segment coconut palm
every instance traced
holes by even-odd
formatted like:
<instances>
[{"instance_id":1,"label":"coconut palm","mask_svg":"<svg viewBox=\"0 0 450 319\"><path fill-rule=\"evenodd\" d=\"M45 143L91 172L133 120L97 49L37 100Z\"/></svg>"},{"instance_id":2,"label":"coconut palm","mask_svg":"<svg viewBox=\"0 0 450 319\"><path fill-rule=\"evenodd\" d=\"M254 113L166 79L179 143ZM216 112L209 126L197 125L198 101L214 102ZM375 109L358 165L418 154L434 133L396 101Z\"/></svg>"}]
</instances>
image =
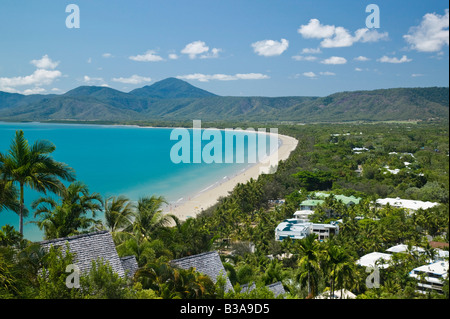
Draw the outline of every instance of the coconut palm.
<instances>
[{"instance_id":1,"label":"coconut palm","mask_svg":"<svg viewBox=\"0 0 450 319\"><path fill-rule=\"evenodd\" d=\"M316 241L317 235L313 233L299 241L299 248L300 258L298 264L299 268L304 270L300 276L300 280L307 283L308 291L308 298L314 298L317 292L317 284L318 274L320 270L320 262L321 258L322 250L318 241Z\"/></svg>"},{"instance_id":2,"label":"coconut palm","mask_svg":"<svg viewBox=\"0 0 450 319\"><path fill-rule=\"evenodd\" d=\"M133 221L131 227L133 229L128 229L128 231L135 232L139 232L143 236L150 239L152 234L161 227L167 226L170 224L171 220L170 216L163 213L162 208L163 204L167 203L163 197L158 197L153 195L150 197L144 197L140 199L137 204L136 209L132 217Z\"/></svg>"},{"instance_id":3,"label":"coconut palm","mask_svg":"<svg viewBox=\"0 0 450 319\"><path fill-rule=\"evenodd\" d=\"M59 194L64 187L60 179L67 181L74 181L74 170L63 163L55 161L50 155L56 148L51 142L44 140L36 141L31 147L25 138L22 130L17 130L14 138L11 143L8 153L0 155L0 170L7 181L18 184L19 188L19 216L20 220L19 231L23 235L23 218L26 211L24 203L24 188L28 187L45 194L49 191Z\"/></svg>"},{"instance_id":4,"label":"coconut palm","mask_svg":"<svg viewBox=\"0 0 450 319\"><path fill-rule=\"evenodd\" d=\"M87 186L81 182L74 182L62 191L61 198L59 203L51 197L41 198L33 202L32 207L35 211L35 217L39 216L42 218L38 221L34 221L40 229L44 229L46 239L59 238L79 234L93 225L97 223L96 216L96 212L100 211L102 207L102 203L100 195L96 193L90 194ZM89 213L93 217L87 217Z\"/></svg>"},{"instance_id":5,"label":"coconut palm","mask_svg":"<svg viewBox=\"0 0 450 319\"><path fill-rule=\"evenodd\" d=\"M0 173L0 212L4 209L8 209L18 213L19 209L19 203L17 199L18 197L17 189L14 186L10 181L6 181L1 179L1 170Z\"/></svg>"},{"instance_id":6,"label":"coconut palm","mask_svg":"<svg viewBox=\"0 0 450 319\"><path fill-rule=\"evenodd\" d=\"M354 288L352 287L355 283L355 278L354 274L356 271L355 263L352 257L347 252L345 248L336 245L330 242L326 250L326 255L325 259L326 267L328 270L328 274L330 281L330 296L333 296L336 290L349 289Z\"/></svg>"},{"instance_id":7,"label":"coconut palm","mask_svg":"<svg viewBox=\"0 0 450 319\"><path fill-rule=\"evenodd\" d=\"M132 216L134 207L132 202L125 196L122 195L117 197L113 196L105 199L103 204L104 208L104 215L105 225L113 234L128 227L131 223L130 217Z\"/></svg>"}]
</instances>

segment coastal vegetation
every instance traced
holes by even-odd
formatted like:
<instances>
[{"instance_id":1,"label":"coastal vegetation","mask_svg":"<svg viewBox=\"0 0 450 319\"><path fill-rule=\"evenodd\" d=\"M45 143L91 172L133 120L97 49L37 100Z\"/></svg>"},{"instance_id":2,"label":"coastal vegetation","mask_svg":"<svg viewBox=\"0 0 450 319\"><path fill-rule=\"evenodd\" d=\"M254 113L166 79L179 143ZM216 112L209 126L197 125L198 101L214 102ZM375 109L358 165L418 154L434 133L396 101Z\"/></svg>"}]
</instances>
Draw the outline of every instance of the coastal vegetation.
<instances>
[{"instance_id":1,"label":"coastal vegetation","mask_svg":"<svg viewBox=\"0 0 450 319\"><path fill-rule=\"evenodd\" d=\"M36 173L45 181L50 178L60 187L35 187L44 195L29 208L21 207L21 196L6 153L0 152L0 214L9 214L29 211L34 214L35 222L44 232L45 240L106 229L111 231L119 256L136 256L139 268L133 278L119 278L108 265L97 260L89 273L83 275L80 281L81 289L68 289L65 285L65 267L73 262L74 255L60 250L43 251L38 244L29 241L9 224L0 229L0 298L196 298L275 298L265 286L282 281L286 298L314 298L325 292L350 291L362 299L449 298L448 279L444 282L443 294L432 293L423 294L416 292L417 280L408 275L411 270L426 263L434 253L429 240L449 243L449 127L447 122L426 121L410 123L278 125L279 133L295 137L300 142L288 159L279 163L277 171L236 186L230 194L196 217L182 221L173 216L163 214L164 194L149 194L135 203L119 193L116 197L103 198L75 179L67 165L52 163L64 171ZM275 241L274 230L280 222L292 216L302 202L314 191L326 191L334 194L353 195L362 199L358 205L346 206L331 197L313 213L313 221L325 223L342 219L339 234L321 242L313 234L301 240ZM225 292L223 278L214 283L208 277L193 270L184 270L172 267L168 261L213 250L219 251L234 292ZM380 287L369 289L365 283L368 273L355 262L366 253L381 251L400 243L425 249L426 254L408 253L394 254L389 268L380 270ZM372 206L375 199L389 197L438 202L440 206L411 212L401 208ZM25 137L18 131L15 138L25 145ZM52 149L49 145L37 142L47 146L38 154L47 154ZM254 283L256 288L250 292L241 288ZM57 176L71 182L63 187ZM46 196L47 191L55 192L56 199ZM226 127L233 124L221 123Z\"/></svg>"}]
</instances>

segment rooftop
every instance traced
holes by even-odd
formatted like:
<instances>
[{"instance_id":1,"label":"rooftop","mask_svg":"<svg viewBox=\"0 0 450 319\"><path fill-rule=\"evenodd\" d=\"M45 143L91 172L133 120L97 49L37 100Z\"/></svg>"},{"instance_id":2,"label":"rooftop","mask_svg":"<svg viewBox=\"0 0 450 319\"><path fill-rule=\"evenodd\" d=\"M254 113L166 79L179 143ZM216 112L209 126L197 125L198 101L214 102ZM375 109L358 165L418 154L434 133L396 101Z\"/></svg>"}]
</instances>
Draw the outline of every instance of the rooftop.
<instances>
[{"instance_id":1,"label":"rooftop","mask_svg":"<svg viewBox=\"0 0 450 319\"><path fill-rule=\"evenodd\" d=\"M91 268L92 262L101 259L112 267L112 270L118 274L121 278L125 276L125 269L130 270L130 274L137 269L137 263L134 264L133 260L134 256L130 257L119 258L116 248L111 235L108 231L99 231L86 234L49 240L41 241L40 244L46 251L52 246L57 247L65 247L66 243L69 245L69 251L74 254L75 263L80 269L81 273L88 272Z\"/></svg>"},{"instance_id":2,"label":"rooftop","mask_svg":"<svg viewBox=\"0 0 450 319\"><path fill-rule=\"evenodd\" d=\"M425 209L423 210L428 209L436 206L440 203L426 201L428 202L421 201L405 199L401 199L397 197L398 198L390 198L378 199L377 198L376 203L384 206L385 205L389 204L390 206L409 209L412 210Z\"/></svg>"},{"instance_id":3,"label":"rooftop","mask_svg":"<svg viewBox=\"0 0 450 319\"><path fill-rule=\"evenodd\" d=\"M375 265L379 268L388 268L389 266L387 262L392 258L391 254L382 253L378 252L372 252L361 257L357 262L357 264L362 266L365 267L372 267L372 269Z\"/></svg>"},{"instance_id":4,"label":"rooftop","mask_svg":"<svg viewBox=\"0 0 450 319\"><path fill-rule=\"evenodd\" d=\"M194 268L196 271L208 276L216 284L218 277L222 274L226 279L226 291L233 291L233 288L227 276L227 273L223 265L219 255L217 251L214 251L186 257L180 259L172 260L170 263L174 266L184 269Z\"/></svg>"}]
</instances>

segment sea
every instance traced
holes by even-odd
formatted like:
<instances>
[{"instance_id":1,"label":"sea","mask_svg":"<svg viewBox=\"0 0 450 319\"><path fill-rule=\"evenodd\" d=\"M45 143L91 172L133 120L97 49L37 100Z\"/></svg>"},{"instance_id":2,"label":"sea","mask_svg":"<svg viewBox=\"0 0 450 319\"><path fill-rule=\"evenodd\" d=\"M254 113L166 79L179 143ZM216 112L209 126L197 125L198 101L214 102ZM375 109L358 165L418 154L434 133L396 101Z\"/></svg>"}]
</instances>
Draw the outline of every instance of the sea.
<instances>
[{"instance_id":1,"label":"sea","mask_svg":"<svg viewBox=\"0 0 450 319\"><path fill-rule=\"evenodd\" d=\"M238 147L237 143L232 147L227 147L225 142L221 143L223 157L232 156L232 163L208 163L201 159L199 163L193 163L193 155L188 163L174 161L173 150L181 141L181 136L171 138L174 128L158 128L118 125L66 124L30 122L20 123L0 122L0 152L6 154L17 130L23 130L25 137L30 145L39 140L47 140L54 144L56 149L51 155L54 160L65 163L75 170L77 180L86 183L91 193L99 193L103 198L123 195L134 201L146 196L163 196L172 206L215 186L255 164L249 159L258 148L258 142L254 146L246 135L244 147ZM32 241L39 241L43 239L43 231L30 221L36 220L30 203L44 195L26 187L25 194L25 204L29 210L29 215L24 220L24 237ZM0 214L0 228L7 223L19 230L19 218L17 214L4 209ZM193 129L187 129L190 137L190 150L193 151L195 134ZM274 150L273 141L266 137L267 154ZM202 149L209 144L211 140L201 140ZM237 158L241 151L245 159L241 164ZM236 131L236 136L249 133ZM267 135L258 134L258 139ZM222 138L225 131L220 131Z\"/></svg>"}]
</instances>

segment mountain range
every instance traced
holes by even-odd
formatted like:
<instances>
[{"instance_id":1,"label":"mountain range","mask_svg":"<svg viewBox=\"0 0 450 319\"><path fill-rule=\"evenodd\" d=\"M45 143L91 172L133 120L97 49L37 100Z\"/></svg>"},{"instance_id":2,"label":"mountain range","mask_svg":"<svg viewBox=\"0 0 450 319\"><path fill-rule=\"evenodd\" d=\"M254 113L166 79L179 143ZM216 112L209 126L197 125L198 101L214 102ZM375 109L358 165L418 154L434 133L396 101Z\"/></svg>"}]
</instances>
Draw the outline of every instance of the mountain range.
<instances>
[{"instance_id":1,"label":"mountain range","mask_svg":"<svg viewBox=\"0 0 450 319\"><path fill-rule=\"evenodd\" d=\"M370 91L357 91L336 93L325 97L303 96L277 97L244 97L220 96L201 89L179 79L169 78L127 93L107 87L82 86L59 95L23 95L15 93L0 92L0 120L9 121L102 121L115 122L138 121L183 121L197 119L208 121L284 121L305 123L318 122L367 121L391 121L445 119L449 119L449 87L379 89Z\"/></svg>"}]
</instances>

